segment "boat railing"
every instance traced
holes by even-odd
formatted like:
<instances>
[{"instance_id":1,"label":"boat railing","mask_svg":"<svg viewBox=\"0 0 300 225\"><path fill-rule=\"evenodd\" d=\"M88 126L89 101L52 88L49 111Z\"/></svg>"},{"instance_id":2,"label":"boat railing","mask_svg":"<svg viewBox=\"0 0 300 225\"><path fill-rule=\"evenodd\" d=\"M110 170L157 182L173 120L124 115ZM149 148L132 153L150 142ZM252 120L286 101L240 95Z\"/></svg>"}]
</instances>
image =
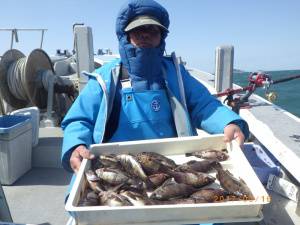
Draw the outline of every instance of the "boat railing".
<instances>
[{"instance_id":1,"label":"boat railing","mask_svg":"<svg viewBox=\"0 0 300 225\"><path fill-rule=\"evenodd\" d=\"M44 35L45 31L47 31L47 29L41 28L34 28L36 29L30 28L0 28L0 31L4 31L11 32L11 36L10 49L13 49L13 46L15 42L18 43L19 41L18 32L21 31L36 31L41 32L40 46L41 50L43 45Z\"/></svg>"}]
</instances>

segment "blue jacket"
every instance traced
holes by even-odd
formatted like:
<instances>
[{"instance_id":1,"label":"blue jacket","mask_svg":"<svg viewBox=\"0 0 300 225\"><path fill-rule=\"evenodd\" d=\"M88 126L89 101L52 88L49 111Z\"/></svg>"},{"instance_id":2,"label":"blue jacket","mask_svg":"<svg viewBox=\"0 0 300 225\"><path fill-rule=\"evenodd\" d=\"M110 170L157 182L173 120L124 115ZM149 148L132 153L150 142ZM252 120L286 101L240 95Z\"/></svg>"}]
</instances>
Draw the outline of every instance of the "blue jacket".
<instances>
[{"instance_id":1,"label":"blue jacket","mask_svg":"<svg viewBox=\"0 0 300 225\"><path fill-rule=\"evenodd\" d=\"M70 156L74 147L80 144L84 144L88 147L92 144L97 143L101 143L103 139L105 131L105 126L108 116L108 110L112 103L109 97L111 92L115 88L112 84L112 73L120 64L120 60L116 60L96 70L96 76L91 78L72 106L62 122L62 127L64 131L64 136L62 154L62 164L64 168L72 172L69 163ZM209 93L207 89L187 72L182 65L180 68L185 89L186 102L190 119L193 129L197 128L202 129L212 134L216 134L223 133L224 127L230 123L235 123L240 126L246 137L248 136L249 132L247 123L239 117L240 116L233 112L225 106L213 96ZM163 62L163 66L166 72L168 85L175 97L180 98L178 83L174 76L176 73L175 66L170 58L164 57Z\"/></svg>"}]
</instances>

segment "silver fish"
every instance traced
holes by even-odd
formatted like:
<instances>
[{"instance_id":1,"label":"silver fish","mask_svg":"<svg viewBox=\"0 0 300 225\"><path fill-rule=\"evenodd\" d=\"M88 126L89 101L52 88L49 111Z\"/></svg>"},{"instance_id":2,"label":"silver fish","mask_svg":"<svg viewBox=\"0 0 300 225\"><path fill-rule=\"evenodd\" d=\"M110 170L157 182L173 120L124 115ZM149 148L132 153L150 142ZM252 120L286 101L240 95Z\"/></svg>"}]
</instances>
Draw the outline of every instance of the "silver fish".
<instances>
[{"instance_id":1,"label":"silver fish","mask_svg":"<svg viewBox=\"0 0 300 225\"><path fill-rule=\"evenodd\" d=\"M99 155L98 158L100 162L103 167L116 168L120 168L120 164L115 154L109 154L107 155Z\"/></svg>"},{"instance_id":2,"label":"silver fish","mask_svg":"<svg viewBox=\"0 0 300 225\"><path fill-rule=\"evenodd\" d=\"M126 154L119 154L121 155L117 155L116 157L124 168L126 172L132 175L137 177L146 182L147 180L148 182L148 178L143 169L141 165L133 156Z\"/></svg>"},{"instance_id":3,"label":"silver fish","mask_svg":"<svg viewBox=\"0 0 300 225\"><path fill-rule=\"evenodd\" d=\"M107 168L100 168L95 171L98 177L102 180L112 185L118 185L123 183L132 184L137 184L138 181L131 178L125 173L122 171L117 169Z\"/></svg>"},{"instance_id":4,"label":"silver fish","mask_svg":"<svg viewBox=\"0 0 300 225\"><path fill-rule=\"evenodd\" d=\"M102 154L98 156L93 159L92 159L91 163L91 167L94 171L100 168L106 167L113 168L120 168L121 166L119 162L115 157L117 155L111 154L104 155Z\"/></svg>"},{"instance_id":5,"label":"silver fish","mask_svg":"<svg viewBox=\"0 0 300 225\"><path fill-rule=\"evenodd\" d=\"M90 188L97 193L98 193L105 190L105 188L100 184L99 180L100 180L94 172L95 171L89 170L88 169L85 173L86 179Z\"/></svg>"}]
</instances>

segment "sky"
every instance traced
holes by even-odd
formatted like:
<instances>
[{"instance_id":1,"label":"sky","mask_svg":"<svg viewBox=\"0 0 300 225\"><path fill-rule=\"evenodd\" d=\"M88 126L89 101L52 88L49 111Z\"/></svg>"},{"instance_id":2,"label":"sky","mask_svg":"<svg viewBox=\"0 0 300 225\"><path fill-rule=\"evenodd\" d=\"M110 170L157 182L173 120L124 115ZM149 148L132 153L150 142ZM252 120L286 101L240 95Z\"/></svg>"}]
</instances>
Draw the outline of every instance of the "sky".
<instances>
[{"instance_id":1,"label":"sky","mask_svg":"<svg viewBox=\"0 0 300 225\"><path fill-rule=\"evenodd\" d=\"M175 51L177 56L181 56L188 66L213 73L215 69L215 48L222 45L234 45L234 68L249 71L266 70L287 70L300 69L300 0L156 0L168 10L170 19L169 35L166 40L166 48L167 54ZM57 49L64 49L73 50L73 35L72 28L74 23L83 23L92 28L93 36L93 43L95 51L100 48L110 48L114 53L118 53L118 43L115 33L115 20L120 8L126 1L122 0L37 0L0 0L1 9L0 18L0 28L47 28L44 38L43 49L50 55L54 55ZM23 32L18 32L19 43L14 43L14 47L27 55L34 49L39 47L41 35L39 32ZM0 31L0 56L10 48L11 33Z\"/></svg>"}]
</instances>

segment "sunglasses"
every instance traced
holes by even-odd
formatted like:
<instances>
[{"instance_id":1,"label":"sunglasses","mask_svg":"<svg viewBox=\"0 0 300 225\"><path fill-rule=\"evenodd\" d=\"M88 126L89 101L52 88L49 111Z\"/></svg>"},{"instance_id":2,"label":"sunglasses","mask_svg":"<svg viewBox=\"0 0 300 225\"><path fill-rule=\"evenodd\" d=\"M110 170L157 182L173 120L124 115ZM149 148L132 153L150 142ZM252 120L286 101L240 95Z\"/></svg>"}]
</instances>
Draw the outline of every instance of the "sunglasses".
<instances>
[{"instance_id":1,"label":"sunglasses","mask_svg":"<svg viewBox=\"0 0 300 225\"><path fill-rule=\"evenodd\" d=\"M148 33L152 35L157 35L162 33L162 31L159 26L153 25L143 25L145 26L140 26L136 28L135 28L130 32L143 33Z\"/></svg>"}]
</instances>

